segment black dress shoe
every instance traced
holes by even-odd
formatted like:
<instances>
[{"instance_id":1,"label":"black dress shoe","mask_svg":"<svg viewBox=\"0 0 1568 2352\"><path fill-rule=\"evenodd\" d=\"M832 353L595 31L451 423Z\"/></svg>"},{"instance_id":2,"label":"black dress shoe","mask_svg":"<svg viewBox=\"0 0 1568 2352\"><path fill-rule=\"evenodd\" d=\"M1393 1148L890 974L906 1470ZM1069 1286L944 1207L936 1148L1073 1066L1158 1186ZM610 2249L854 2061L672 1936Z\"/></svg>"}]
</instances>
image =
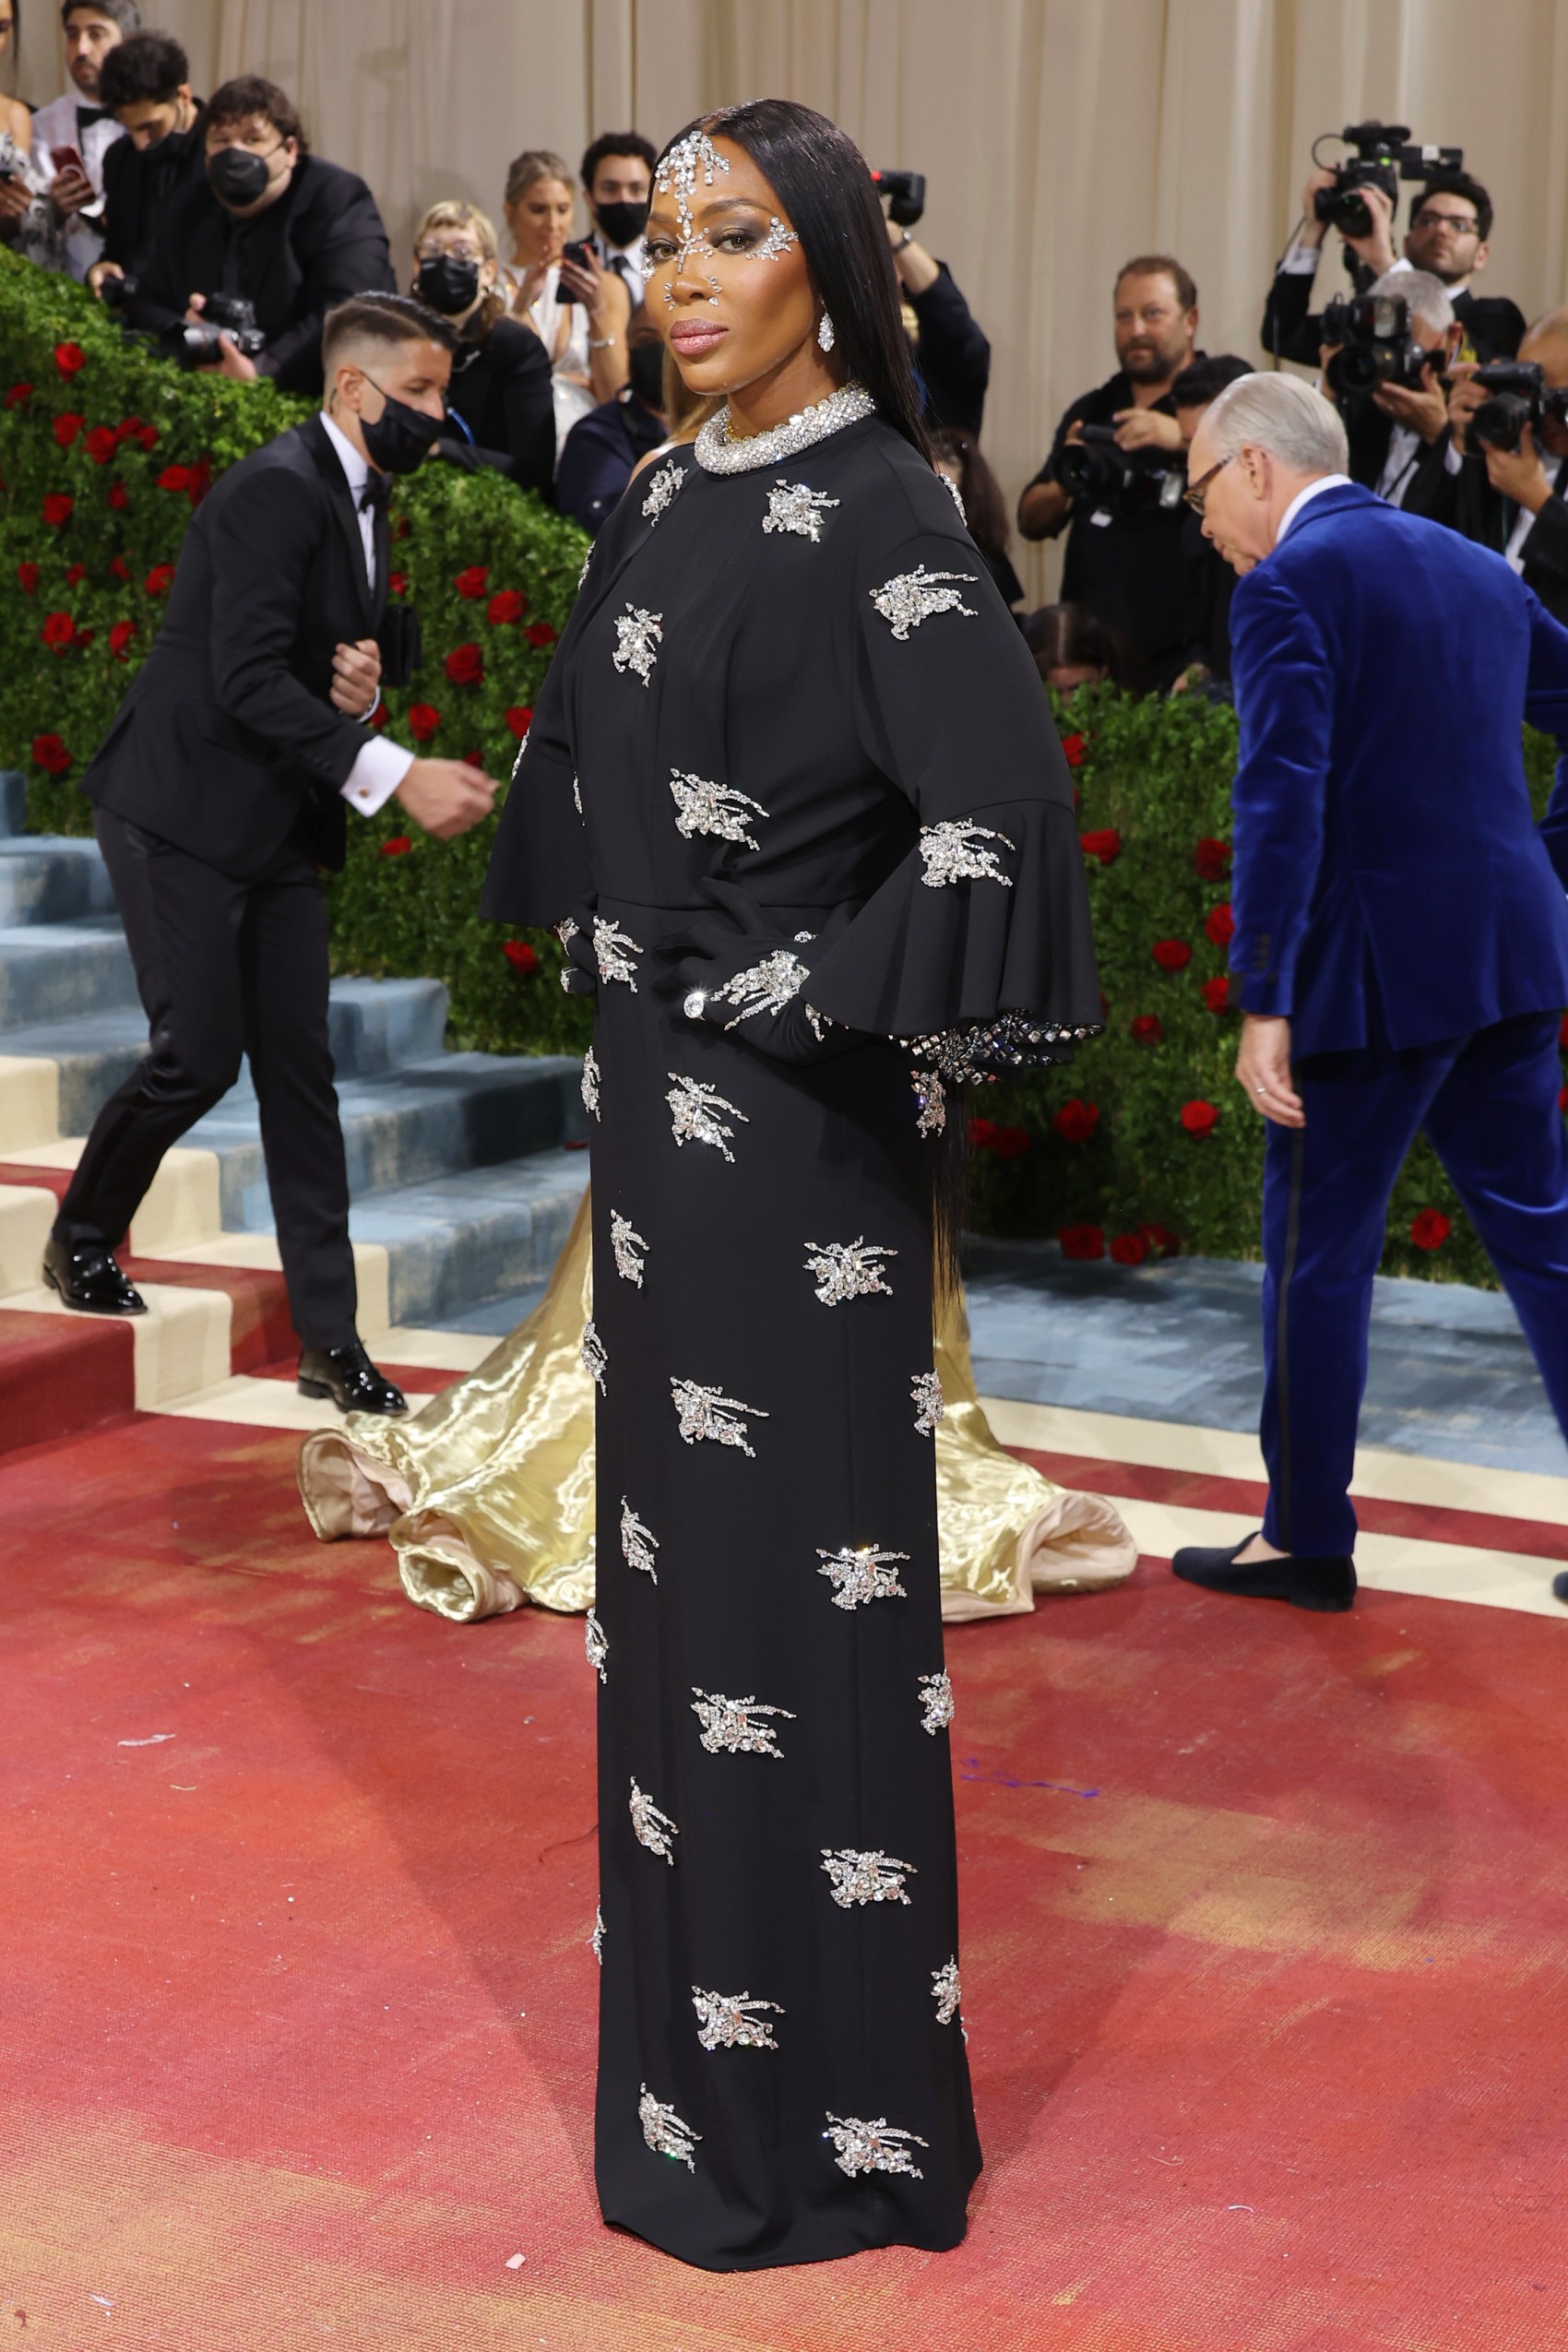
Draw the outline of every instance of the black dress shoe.
<instances>
[{"instance_id":1,"label":"black dress shoe","mask_svg":"<svg viewBox=\"0 0 1568 2352\"><path fill-rule=\"evenodd\" d=\"M377 1371L359 1339L347 1345L330 1349L307 1349L302 1352L297 1387L301 1395L316 1398L330 1397L342 1413L357 1411L396 1416L408 1410L403 1393Z\"/></svg>"},{"instance_id":2,"label":"black dress shoe","mask_svg":"<svg viewBox=\"0 0 1568 2352\"><path fill-rule=\"evenodd\" d=\"M1568 1602L1568 1571L1559 1573L1553 1579L1552 1588L1553 1596L1561 1601Z\"/></svg>"},{"instance_id":3,"label":"black dress shoe","mask_svg":"<svg viewBox=\"0 0 1568 2352\"><path fill-rule=\"evenodd\" d=\"M128 1280L111 1252L101 1243L73 1246L52 1236L46 1243L42 1265L43 1278L68 1308L80 1312L109 1315L138 1314L147 1312L145 1301Z\"/></svg>"},{"instance_id":4,"label":"black dress shoe","mask_svg":"<svg viewBox=\"0 0 1568 2352\"><path fill-rule=\"evenodd\" d=\"M1250 1535L1230 1548L1185 1547L1174 1554L1171 1570L1178 1578L1220 1594L1282 1599L1302 1609L1322 1612L1346 1611L1352 1607L1358 1585L1352 1559L1336 1556L1289 1556L1239 1564L1237 1556L1254 1538Z\"/></svg>"}]
</instances>

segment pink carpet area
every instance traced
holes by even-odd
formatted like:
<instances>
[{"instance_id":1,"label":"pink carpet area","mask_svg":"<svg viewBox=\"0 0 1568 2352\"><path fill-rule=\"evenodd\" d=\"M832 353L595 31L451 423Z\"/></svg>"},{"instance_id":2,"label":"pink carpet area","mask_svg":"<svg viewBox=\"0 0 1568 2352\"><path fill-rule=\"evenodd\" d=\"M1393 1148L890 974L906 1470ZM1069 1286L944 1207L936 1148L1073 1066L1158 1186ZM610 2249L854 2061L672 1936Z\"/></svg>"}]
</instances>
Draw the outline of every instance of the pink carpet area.
<instances>
[{"instance_id":1,"label":"pink carpet area","mask_svg":"<svg viewBox=\"0 0 1568 2352\"><path fill-rule=\"evenodd\" d=\"M380 2352L1535 2352L1568 2343L1568 1752L1561 1629L1513 1611L1373 1594L1338 1620L1197 1596L1147 1561L1130 1587L949 1633L965 1919L965 2006L987 2165L962 2249L731 2278L691 2272L600 2225L591 2192L589 2130L595 1999L592 1692L579 1622L529 1612L462 1629L405 1603L384 1546L315 1544L293 1493L290 1436L147 1416L0 1462L5 1965L0 1995L0 2343L159 2352L295 2352L316 2342Z\"/></svg>"}]
</instances>

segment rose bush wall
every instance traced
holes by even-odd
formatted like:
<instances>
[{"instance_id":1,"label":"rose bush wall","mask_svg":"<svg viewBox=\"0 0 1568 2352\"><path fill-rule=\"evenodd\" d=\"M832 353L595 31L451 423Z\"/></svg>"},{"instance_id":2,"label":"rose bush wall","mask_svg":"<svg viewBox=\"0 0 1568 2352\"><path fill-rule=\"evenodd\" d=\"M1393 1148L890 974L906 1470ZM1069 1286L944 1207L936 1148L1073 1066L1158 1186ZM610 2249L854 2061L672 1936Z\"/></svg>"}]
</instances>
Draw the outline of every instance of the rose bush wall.
<instances>
[{"instance_id":1,"label":"rose bush wall","mask_svg":"<svg viewBox=\"0 0 1568 2352\"><path fill-rule=\"evenodd\" d=\"M1225 1256L1257 1255L1263 1129L1231 1078L1238 1028L1228 974L1233 713L1196 699L1134 702L1105 687L1082 692L1058 712L1079 794L1079 828L1095 918L1107 1029L1064 1071L979 1091L973 1106L974 1224L993 1233L1057 1237L1069 1258L1138 1265L1182 1251ZM127 340L83 291L0 251L0 763L25 770L32 829L87 833L91 814L76 784L160 625L189 515L221 470L309 410L271 388L181 374ZM576 526L502 480L431 463L394 492L392 591L420 612L425 659L410 687L386 699L398 738L507 773L570 607L588 541ZM350 820L348 865L330 884L334 968L342 973L440 978L451 991L451 1043L502 1051L581 1051L588 1041L589 1006L560 990L561 950L550 932L508 932L475 914L495 820L445 846L410 830L395 803L371 823ZM1490 1282L1483 1253L1429 1146L1411 1152L1390 1208L1384 1271ZM1526 738L1538 807L1550 786L1549 746Z\"/></svg>"}]
</instances>

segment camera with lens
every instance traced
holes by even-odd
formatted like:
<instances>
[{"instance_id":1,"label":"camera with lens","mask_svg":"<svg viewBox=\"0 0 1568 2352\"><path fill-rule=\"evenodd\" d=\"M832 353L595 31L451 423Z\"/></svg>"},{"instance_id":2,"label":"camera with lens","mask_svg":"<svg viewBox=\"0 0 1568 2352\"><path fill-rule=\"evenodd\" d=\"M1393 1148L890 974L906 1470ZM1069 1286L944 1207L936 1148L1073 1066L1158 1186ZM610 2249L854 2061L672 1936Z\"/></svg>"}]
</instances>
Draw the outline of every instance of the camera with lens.
<instances>
[{"instance_id":1,"label":"camera with lens","mask_svg":"<svg viewBox=\"0 0 1568 2352\"><path fill-rule=\"evenodd\" d=\"M189 369L220 362L222 358L220 337L228 336L241 354L255 361L266 350L267 339L257 323L254 306L248 298L224 292L211 292L206 296L200 323L183 323L170 332L172 355Z\"/></svg>"},{"instance_id":2,"label":"camera with lens","mask_svg":"<svg viewBox=\"0 0 1568 2352\"><path fill-rule=\"evenodd\" d=\"M1083 426L1081 440L1064 444L1056 469L1061 486L1075 500L1096 501L1121 515L1149 505L1170 510L1180 504L1186 483L1184 462L1167 450L1154 446L1127 450L1118 445L1114 427L1090 424Z\"/></svg>"},{"instance_id":3,"label":"camera with lens","mask_svg":"<svg viewBox=\"0 0 1568 2352\"><path fill-rule=\"evenodd\" d=\"M1502 362L1477 367L1471 380L1487 390L1488 398L1469 417L1466 429L1467 437L1482 446L1503 452L1518 452L1526 425L1538 442L1541 427L1550 419L1568 423L1568 388L1547 388L1540 366L1529 362Z\"/></svg>"},{"instance_id":4,"label":"camera with lens","mask_svg":"<svg viewBox=\"0 0 1568 2352\"><path fill-rule=\"evenodd\" d=\"M1323 314L1322 342L1336 349L1325 372L1328 388L1342 398L1364 398L1388 385L1416 391L1422 388L1423 372L1429 365L1442 366L1443 352L1426 350L1411 333L1408 303L1401 297L1369 295L1331 300Z\"/></svg>"},{"instance_id":5,"label":"camera with lens","mask_svg":"<svg viewBox=\"0 0 1568 2352\"><path fill-rule=\"evenodd\" d=\"M879 195L890 198L888 217L895 225L911 229L921 219L925 206L926 180L924 173L906 171L883 170L873 172L871 176Z\"/></svg>"},{"instance_id":6,"label":"camera with lens","mask_svg":"<svg viewBox=\"0 0 1568 2352\"><path fill-rule=\"evenodd\" d=\"M1371 121L1346 126L1340 136L1347 146L1355 148L1355 156L1335 167L1334 186L1314 192L1314 218L1336 228L1347 238L1361 238L1372 233L1372 216L1360 191L1371 184L1381 188L1393 204L1397 200L1399 180L1424 181L1439 173L1456 172L1463 169L1462 148L1411 144L1408 127Z\"/></svg>"},{"instance_id":7,"label":"camera with lens","mask_svg":"<svg viewBox=\"0 0 1568 2352\"><path fill-rule=\"evenodd\" d=\"M125 310L135 297L138 281L135 279L117 275L111 271L104 276L99 286L99 297L106 309L114 312Z\"/></svg>"}]
</instances>

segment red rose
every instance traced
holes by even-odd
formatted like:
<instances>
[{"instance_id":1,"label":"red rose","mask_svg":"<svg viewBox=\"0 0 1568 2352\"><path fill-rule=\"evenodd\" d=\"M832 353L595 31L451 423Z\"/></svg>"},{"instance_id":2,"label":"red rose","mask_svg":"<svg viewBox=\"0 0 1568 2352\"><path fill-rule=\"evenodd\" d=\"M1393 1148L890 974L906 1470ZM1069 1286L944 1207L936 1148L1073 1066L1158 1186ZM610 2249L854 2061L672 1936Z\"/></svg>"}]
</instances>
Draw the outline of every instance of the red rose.
<instances>
[{"instance_id":1,"label":"red rose","mask_svg":"<svg viewBox=\"0 0 1568 2352\"><path fill-rule=\"evenodd\" d=\"M1030 1139L1027 1131L1020 1126L1004 1125L997 1128L992 1147L999 1158L1010 1160L1027 1152L1030 1146Z\"/></svg>"},{"instance_id":2,"label":"red rose","mask_svg":"<svg viewBox=\"0 0 1568 2352\"><path fill-rule=\"evenodd\" d=\"M1111 1241L1109 1254L1115 1264L1126 1265L1141 1265L1148 1255L1148 1243L1139 1232L1114 1236Z\"/></svg>"},{"instance_id":3,"label":"red rose","mask_svg":"<svg viewBox=\"0 0 1568 2352\"><path fill-rule=\"evenodd\" d=\"M107 567L109 574L124 582L128 583L131 576L128 564L124 557L118 556L111 560Z\"/></svg>"},{"instance_id":4,"label":"red rose","mask_svg":"<svg viewBox=\"0 0 1568 2352\"><path fill-rule=\"evenodd\" d=\"M408 590L408 578L406 574L398 571L395 571L389 574L388 586L390 594L399 598L404 597Z\"/></svg>"},{"instance_id":5,"label":"red rose","mask_svg":"<svg viewBox=\"0 0 1568 2352\"><path fill-rule=\"evenodd\" d=\"M379 731L388 723L390 714L384 700L378 700L377 705L363 723Z\"/></svg>"},{"instance_id":6,"label":"red rose","mask_svg":"<svg viewBox=\"0 0 1568 2352\"><path fill-rule=\"evenodd\" d=\"M1143 1225L1138 1229L1139 1237L1145 1241L1150 1251L1160 1256L1170 1256L1179 1253L1181 1245L1178 1237L1167 1228L1156 1223Z\"/></svg>"},{"instance_id":7,"label":"red rose","mask_svg":"<svg viewBox=\"0 0 1568 2352\"><path fill-rule=\"evenodd\" d=\"M1085 856L1097 858L1103 866L1109 866L1120 853L1122 843L1121 834L1114 827L1085 833L1080 837L1080 847Z\"/></svg>"},{"instance_id":8,"label":"red rose","mask_svg":"<svg viewBox=\"0 0 1568 2352\"><path fill-rule=\"evenodd\" d=\"M390 837L380 844L379 854L385 858L400 856L410 851L412 845L410 837L400 835Z\"/></svg>"},{"instance_id":9,"label":"red rose","mask_svg":"<svg viewBox=\"0 0 1568 2352\"><path fill-rule=\"evenodd\" d=\"M557 642L558 632L546 622L534 622L524 632L525 639L532 647L540 648Z\"/></svg>"},{"instance_id":10,"label":"red rose","mask_svg":"<svg viewBox=\"0 0 1568 2352\"><path fill-rule=\"evenodd\" d=\"M393 524L391 533L392 537L399 540L406 540L410 536L412 526L410 520L406 515L398 517Z\"/></svg>"},{"instance_id":11,"label":"red rose","mask_svg":"<svg viewBox=\"0 0 1568 2352\"><path fill-rule=\"evenodd\" d=\"M528 608L528 600L521 592L512 589L496 592L488 602L486 618L494 626L511 625L518 622Z\"/></svg>"},{"instance_id":12,"label":"red rose","mask_svg":"<svg viewBox=\"0 0 1568 2352\"><path fill-rule=\"evenodd\" d=\"M1064 1259L1077 1261L1093 1261L1101 1259L1105 1253L1103 1229L1096 1225L1089 1224L1068 1227L1060 1230L1057 1237Z\"/></svg>"},{"instance_id":13,"label":"red rose","mask_svg":"<svg viewBox=\"0 0 1568 2352\"><path fill-rule=\"evenodd\" d=\"M52 434L62 449L70 447L76 440L85 422L85 418L82 414L74 412L64 412L54 417Z\"/></svg>"},{"instance_id":14,"label":"red rose","mask_svg":"<svg viewBox=\"0 0 1568 2352\"><path fill-rule=\"evenodd\" d=\"M478 644L467 643L457 647L445 657L443 664L445 674L453 683L462 686L474 685L483 682L483 654Z\"/></svg>"},{"instance_id":15,"label":"red rose","mask_svg":"<svg viewBox=\"0 0 1568 2352\"><path fill-rule=\"evenodd\" d=\"M135 436L145 452L149 454L157 446L160 437L159 430L150 424L137 424L135 433Z\"/></svg>"},{"instance_id":16,"label":"red rose","mask_svg":"<svg viewBox=\"0 0 1568 2352\"><path fill-rule=\"evenodd\" d=\"M508 961L520 975L528 977L540 968L540 958L534 948L526 943L516 941L507 941L503 944L503 952Z\"/></svg>"},{"instance_id":17,"label":"red rose","mask_svg":"<svg viewBox=\"0 0 1568 2352\"><path fill-rule=\"evenodd\" d=\"M408 725L416 741L422 743L431 740L437 731L441 722L439 711L428 704L417 703L410 706L408 714Z\"/></svg>"},{"instance_id":18,"label":"red rose","mask_svg":"<svg viewBox=\"0 0 1568 2352\"><path fill-rule=\"evenodd\" d=\"M1100 1115L1098 1107L1075 1097L1068 1099L1051 1117L1052 1130L1067 1143L1077 1145L1087 1141L1098 1125Z\"/></svg>"},{"instance_id":19,"label":"red rose","mask_svg":"<svg viewBox=\"0 0 1568 2352\"><path fill-rule=\"evenodd\" d=\"M1180 1114L1182 1125L1190 1135L1200 1138L1209 1135L1216 1124L1219 1114L1216 1106L1205 1099L1198 1099L1190 1101L1183 1106Z\"/></svg>"},{"instance_id":20,"label":"red rose","mask_svg":"<svg viewBox=\"0 0 1568 2352\"><path fill-rule=\"evenodd\" d=\"M122 420L118 425L113 429L117 444L138 436L141 429L140 420L134 415Z\"/></svg>"},{"instance_id":21,"label":"red rose","mask_svg":"<svg viewBox=\"0 0 1568 2352\"><path fill-rule=\"evenodd\" d=\"M86 364L86 355L81 346L74 341L64 341L54 347L53 356L56 366L62 376L68 378L79 372Z\"/></svg>"},{"instance_id":22,"label":"red rose","mask_svg":"<svg viewBox=\"0 0 1568 2352\"><path fill-rule=\"evenodd\" d=\"M74 587L87 576L87 566L79 562L68 567L65 576L65 583L68 588Z\"/></svg>"},{"instance_id":23,"label":"red rose","mask_svg":"<svg viewBox=\"0 0 1568 2352\"><path fill-rule=\"evenodd\" d=\"M969 1119L968 1130L968 1138L971 1147L976 1150L993 1149L999 1130L996 1123L983 1117L976 1116Z\"/></svg>"},{"instance_id":24,"label":"red rose","mask_svg":"<svg viewBox=\"0 0 1568 2352\"><path fill-rule=\"evenodd\" d=\"M118 450L118 439L113 429L100 426L89 431L86 439L85 447L90 460L96 465L102 466L111 462Z\"/></svg>"},{"instance_id":25,"label":"red rose","mask_svg":"<svg viewBox=\"0 0 1568 2352\"><path fill-rule=\"evenodd\" d=\"M467 568L455 576L454 585L459 596L469 600L476 600L484 596L487 590L489 576L488 566L475 565Z\"/></svg>"},{"instance_id":26,"label":"red rose","mask_svg":"<svg viewBox=\"0 0 1568 2352\"><path fill-rule=\"evenodd\" d=\"M1130 1026L1131 1034L1134 1040L1145 1044L1159 1041L1163 1037L1163 1026L1158 1016L1143 1015L1134 1018Z\"/></svg>"},{"instance_id":27,"label":"red rose","mask_svg":"<svg viewBox=\"0 0 1568 2352\"><path fill-rule=\"evenodd\" d=\"M519 741L526 737L532 720L533 711L531 707L513 707L505 714L505 722L509 730Z\"/></svg>"},{"instance_id":28,"label":"red rose","mask_svg":"<svg viewBox=\"0 0 1568 2352\"><path fill-rule=\"evenodd\" d=\"M40 566L34 562L21 562L17 567L17 577L23 591L30 595L35 592L40 576Z\"/></svg>"},{"instance_id":29,"label":"red rose","mask_svg":"<svg viewBox=\"0 0 1568 2352\"><path fill-rule=\"evenodd\" d=\"M54 733L45 733L35 737L32 742L32 755L35 763L52 776L61 776L73 765L73 757L60 736Z\"/></svg>"},{"instance_id":30,"label":"red rose","mask_svg":"<svg viewBox=\"0 0 1568 2352\"><path fill-rule=\"evenodd\" d=\"M1212 837L1204 837L1196 844L1194 854L1194 866L1200 878L1209 883L1224 880L1231 862L1232 854L1229 843Z\"/></svg>"},{"instance_id":31,"label":"red rose","mask_svg":"<svg viewBox=\"0 0 1568 2352\"><path fill-rule=\"evenodd\" d=\"M16 385L7 391L5 397L4 405L6 410L12 410L26 403L32 395L35 387L31 383L23 382Z\"/></svg>"},{"instance_id":32,"label":"red rose","mask_svg":"<svg viewBox=\"0 0 1568 2352\"><path fill-rule=\"evenodd\" d=\"M1186 942L1176 939L1162 939L1154 944L1151 949L1152 958L1162 971L1175 973L1184 968L1191 961L1192 950Z\"/></svg>"},{"instance_id":33,"label":"red rose","mask_svg":"<svg viewBox=\"0 0 1568 2352\"><path fill-rule=\"evenodd\" d=\"M160 489L172 493L187 493L191 490L193 477L191 468L176 463L163 469L157 477L157 485Z\"/></svg>"},{"instance_id":34,"label":"red rose","mask_svg":"<svg viewBox=\"0 0 1568 2352\"><path fill-rule=\"evenodd\" d=\"M109 634L109 643L115 659L123 661L125 658L126 649L132 638L139 633L138 624L130 619L122 619L112 625Z\"/></svg>"},{"instance_id":35,"label":"red rose","mask_svg":"<svg viewBox=\"0 0 1568 2352\"><path fill-rule=\"evenodd\" d=\"M1564 1087L1560 1092L1558 1105L1561 1113L1568 1117L1568 1087Z\"/></svg>"},{"instance_id":36,"label":"red rose","mask_svg":"<svg viewBox=\"0 0 1568 2352\"><path fill-rule=\"evenodd\" d=\"M1446 1241L1452 1230L1451 1221L1444 1214L1429 1207L1417 1213L1410 1224L1410 1238L1415 1246L1426 1252L1434 1252Z\"/></svg>"},{"instance_id":37,"label":"red rose","mask_svg":"<svg viewBox=\"0 0 1568 2352\"><path fill-rule=\"evenodd\" d=\"M1228 976L1220 975L1205 981L1202 988L1202 994L1206 1008L1217 1015L1229 1010L1229 980Z\"/></svg>"},{"instance_id":38,"label":"red rose","mask_svg":"<svg viewBox=\"0 0 1568 2352\"><path fill-rule=\"evenodd\" d=\"M1212 944L1222 946L1228 944L1234 934L1236 926L1230 904L1227 902L1215 907L1208 914L1205 925L1206 934Z\"/></svg>"},{"instance_id":39,"label":"red rose","mask_svg":"<svg viewBox=\"0 0 1568 2352\"><path fill-rule=\"evenodd\" d=\"M1068 765L1075 769L1081 766L1086 754L1087 740L1081 732L1073 732L1062 740L1062 749Z\"/></svg>"},{"instance_id":40,"label":"red rose","mask_svg":"<svg viewBox=\"0 0 1568 2352\"><path fill-rule=\"evenodd\" d=\"M116 511L124 511L129 505L128 493L123 481L117 480L111 483L107 495L107 502L110 507Z\"/></svg>"},{"instance_id":41,"label":"red rose","mask_svg":"<svg viewBox=\"0 0 1568 2352\"><path fill-rule=\"evenodd\" d=\"M63 493L50 493L43 498L42 505L42 517L46 524L53 528L63 527L69 519L74 509L74 500L70 495Z\"/></svg>"},{"instance_id":42,"label":"red rose","mask_svg":"<svg viewBox=\"0 0 1568 2352\"><path fill-rule=\"evenodd\" d=\"M55 651L62 651L70 645L76 635L75 618L67 612L56 611L47 615L41 632L42 640L45 646Z\"/></svg>"},{"instance_id":43,"label":"red rose","mask_svg":"<svg viewBox=\"0 0 1568 2352\"><path fill-rule=\"evenodd\" d=\"M1559 1041L1562 1051L1568 1052L1568 1015L1564 1015L1561 1022Z\"/></svg>"},{"instance_id":44,"label":"red rose","mask_svg":"<svg viewBox=\"0 0 1568 2352\"><path fill-rule=\"evenodd\" d=\"M155 565L147 575L144 584L147 594L151 597L160 597L167 593L173 581L175 567L170 564Z\"/></svg>"}]
</instances>

